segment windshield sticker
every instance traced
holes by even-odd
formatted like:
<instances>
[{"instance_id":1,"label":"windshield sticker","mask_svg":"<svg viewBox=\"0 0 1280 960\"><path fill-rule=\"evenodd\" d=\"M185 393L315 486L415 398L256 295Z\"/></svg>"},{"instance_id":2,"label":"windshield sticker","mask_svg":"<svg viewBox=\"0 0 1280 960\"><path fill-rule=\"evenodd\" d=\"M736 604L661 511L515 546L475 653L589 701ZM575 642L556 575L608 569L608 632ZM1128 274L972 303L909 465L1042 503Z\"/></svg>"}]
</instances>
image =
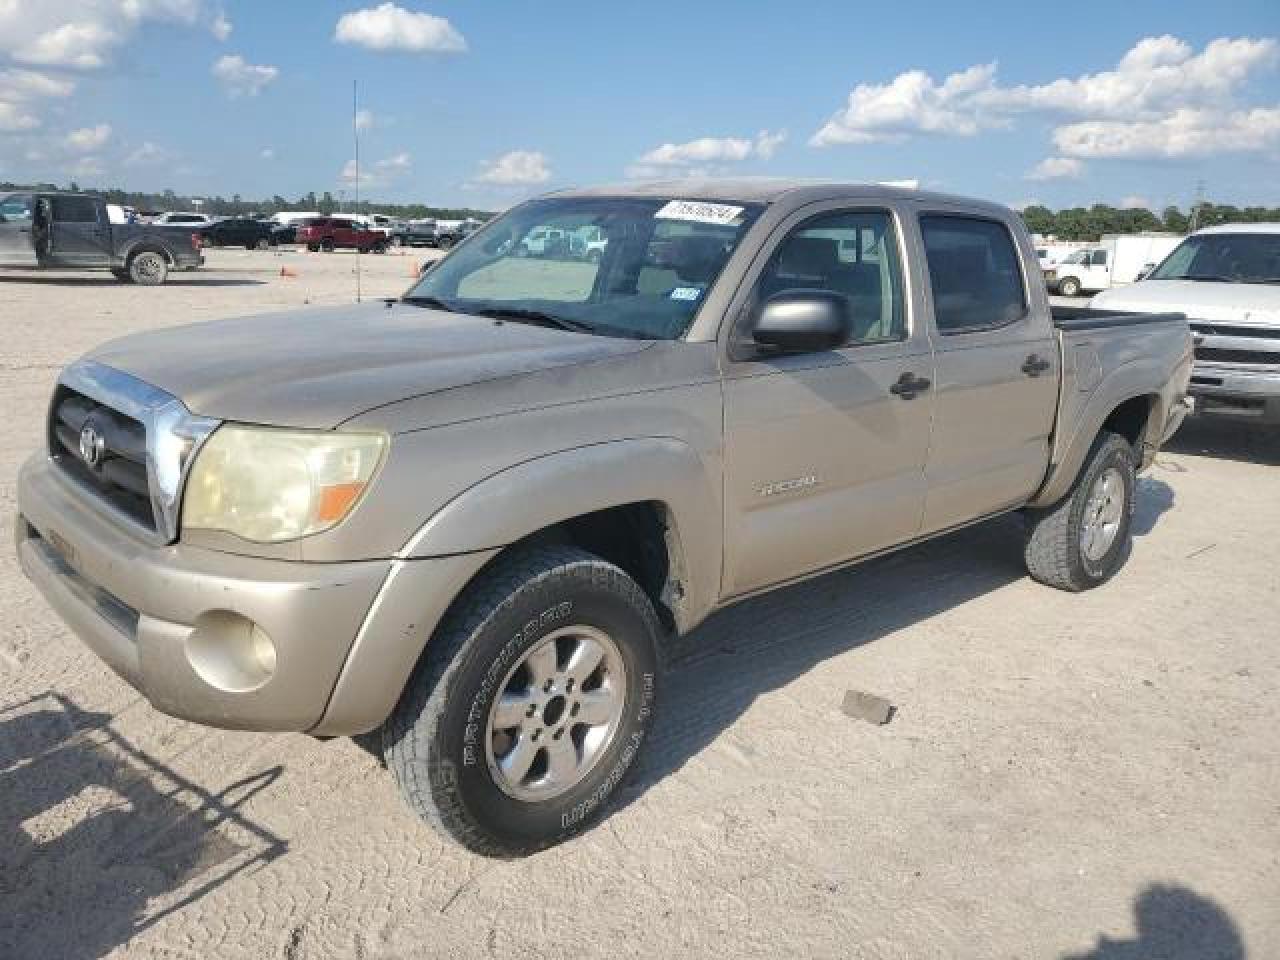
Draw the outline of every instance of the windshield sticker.
<instances>
[{"instance_id":1,"label":"windshield sticker","mask_svg":"<svg viewBox=\"0 0 1280 960\"><path fill-rule=\"evenodd\" d=\"M670 299L681 301L695 301L699 299L702 292L701 288L695 287L678 287L673 289L670 295Z\"/></svg>"},{"instance_id":2,"label":"windshield sticker","mask_svg":"<svg viewBox=\"0 0 1280 960\"><path fill-rule=\"evenodd\" d=\"M721 225L732 225L742 213L744 208L739 206L683 200L671 200L654 214L655 219L678 220Z\"/></svg>"}]
</instances>

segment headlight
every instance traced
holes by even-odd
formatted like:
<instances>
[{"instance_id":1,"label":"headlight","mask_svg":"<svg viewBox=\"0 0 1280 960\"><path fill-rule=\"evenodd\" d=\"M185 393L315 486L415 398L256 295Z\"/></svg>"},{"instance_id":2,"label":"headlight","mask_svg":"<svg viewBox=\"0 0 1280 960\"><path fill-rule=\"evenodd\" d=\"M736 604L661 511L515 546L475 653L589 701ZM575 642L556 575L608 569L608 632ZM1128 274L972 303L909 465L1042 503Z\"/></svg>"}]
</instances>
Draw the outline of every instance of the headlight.
<instances>
[{"instance_id":1,"label":"headlight","mask_svg":"<svg viewBox=\"0 0 1280 960\"><path fill-rule=\"evenodd\" d=\"M230 424L219 427L201 448L187 481L182 511L183 528L225 531L254 542L276 542L292 540L326 530L341 521L356 505L377 469L388 441L380 434L310 432Z\"/></svg>"}]
</instances>

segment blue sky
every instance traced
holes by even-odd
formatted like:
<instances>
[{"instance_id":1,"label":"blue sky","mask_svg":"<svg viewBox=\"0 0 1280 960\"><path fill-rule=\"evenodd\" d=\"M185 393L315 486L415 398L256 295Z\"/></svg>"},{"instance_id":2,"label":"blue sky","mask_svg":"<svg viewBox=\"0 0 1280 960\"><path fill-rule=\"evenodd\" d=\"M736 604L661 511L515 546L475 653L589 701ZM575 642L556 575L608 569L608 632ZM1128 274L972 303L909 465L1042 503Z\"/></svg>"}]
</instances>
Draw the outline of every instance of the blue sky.
<instances>
[{"instance_id":1,"label":"blue sky","mask_svg":"<svg viewBox=\"0 0 1280 960\"><path fill-rule=\"evenodd\" d=\"M858 180L919 179L922 185L1006 202L1189 204L1200 179L1218 202L1280 204L1280 1L1040 3L649 2L634 4L460 0L333 3L316 0L0 0L0 179L41 178L250 197L352 189L351 80L360 82L362 193L375 198L498 207L555 186L669 174L784 175Z\"/></svg>"}]
</instances>

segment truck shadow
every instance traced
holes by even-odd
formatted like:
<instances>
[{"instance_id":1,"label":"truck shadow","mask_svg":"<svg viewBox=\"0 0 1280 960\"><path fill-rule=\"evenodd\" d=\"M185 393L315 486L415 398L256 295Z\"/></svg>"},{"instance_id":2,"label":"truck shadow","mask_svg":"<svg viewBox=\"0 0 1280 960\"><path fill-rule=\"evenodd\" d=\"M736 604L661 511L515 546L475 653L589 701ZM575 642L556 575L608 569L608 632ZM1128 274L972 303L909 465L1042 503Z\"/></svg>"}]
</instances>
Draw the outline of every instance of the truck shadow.
<instances>
[{"instance_id":1,"label":"truck shadow","mask_svg":"<svg viewBox=\"0 0 1280 960\"><path fill-rule=\"evenodd\" d=\"M240 813L239 808L278 779L284 769L277 765L236 781L213 794L135 746L113 728L110 715L83 711L60 694L48 693L0 708L0 904L0 957L97 958L215 889L243 871L269 863L286 852L287 843Z\"/></svg>"},{"instance_id":2,"label":"truck shadow","mask_svg":"<svg viewBox=\"0 0 1280 960\"><path fill-rule=\"evenodd\" d=\"M1137 935L1131 939L1114 939L1099 934L1095 947L1086 953L1064 955L1061 960L1197 960L1245 960L1246 952L1240 931L1227 912L1215 902L1184 887L1171 885L1152 885L1144 890L1134 902L1134 919Z\"/></svg>"},{"instance_id":3,"label":"truck shadow","mask_svg":"<svg viewBox=\"0 0 1280 960\"><path fill-rule=\"evenodd\" d=\"M1177 433L1163 446L1170 453L1212 457L1268 466L1280 466L1280 426L1269 426L1233 420L1224 417L1194 416L1187 419Z\"/></svg>"},{"instance_id":4,"label":"truck shadow","mask_svg":"<svg viewBox=\"0 0 1280 960\"><path fill-rule=\"evenodd\" d=\"M1012 514L874 560L742 602L717 613L696 630L668 646L661 706L649 741L630 783L619 792L619 807L627 805L706 748L763 693L784 686L822 662L995 591L1027 576L1023 560L1023 520ZM1133 527L1135 537L1149 534L1173 503L1173 490L1163 482L1146 476L1139 481Z\"/></svg>"}]
</instances>

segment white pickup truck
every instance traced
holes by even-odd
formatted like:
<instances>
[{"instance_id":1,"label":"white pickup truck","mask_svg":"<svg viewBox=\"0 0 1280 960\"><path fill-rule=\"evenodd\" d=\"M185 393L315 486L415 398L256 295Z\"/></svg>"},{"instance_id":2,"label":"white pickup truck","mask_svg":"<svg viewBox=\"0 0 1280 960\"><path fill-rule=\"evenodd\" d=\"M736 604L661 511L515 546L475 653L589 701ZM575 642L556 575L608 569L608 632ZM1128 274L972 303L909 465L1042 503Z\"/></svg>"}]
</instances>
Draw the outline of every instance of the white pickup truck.
<instances>
[{"instance_id":1,"label":"white pickup truck","mask_svg":"<svg viewBox=\"0 0 1280 960\"><path fill-rule=\"evenodd\" d=\"M1188 316L1195 344L1195 364L1189 387L1198 413L1221 415L1272 425L1280 424L1280 222L1210 226L1188 237L1142 282L1126 288L1106 291L1093 298L1091 306L1107 310L1148 312L1177 311Z\"/></svg>"}]
</instances>

